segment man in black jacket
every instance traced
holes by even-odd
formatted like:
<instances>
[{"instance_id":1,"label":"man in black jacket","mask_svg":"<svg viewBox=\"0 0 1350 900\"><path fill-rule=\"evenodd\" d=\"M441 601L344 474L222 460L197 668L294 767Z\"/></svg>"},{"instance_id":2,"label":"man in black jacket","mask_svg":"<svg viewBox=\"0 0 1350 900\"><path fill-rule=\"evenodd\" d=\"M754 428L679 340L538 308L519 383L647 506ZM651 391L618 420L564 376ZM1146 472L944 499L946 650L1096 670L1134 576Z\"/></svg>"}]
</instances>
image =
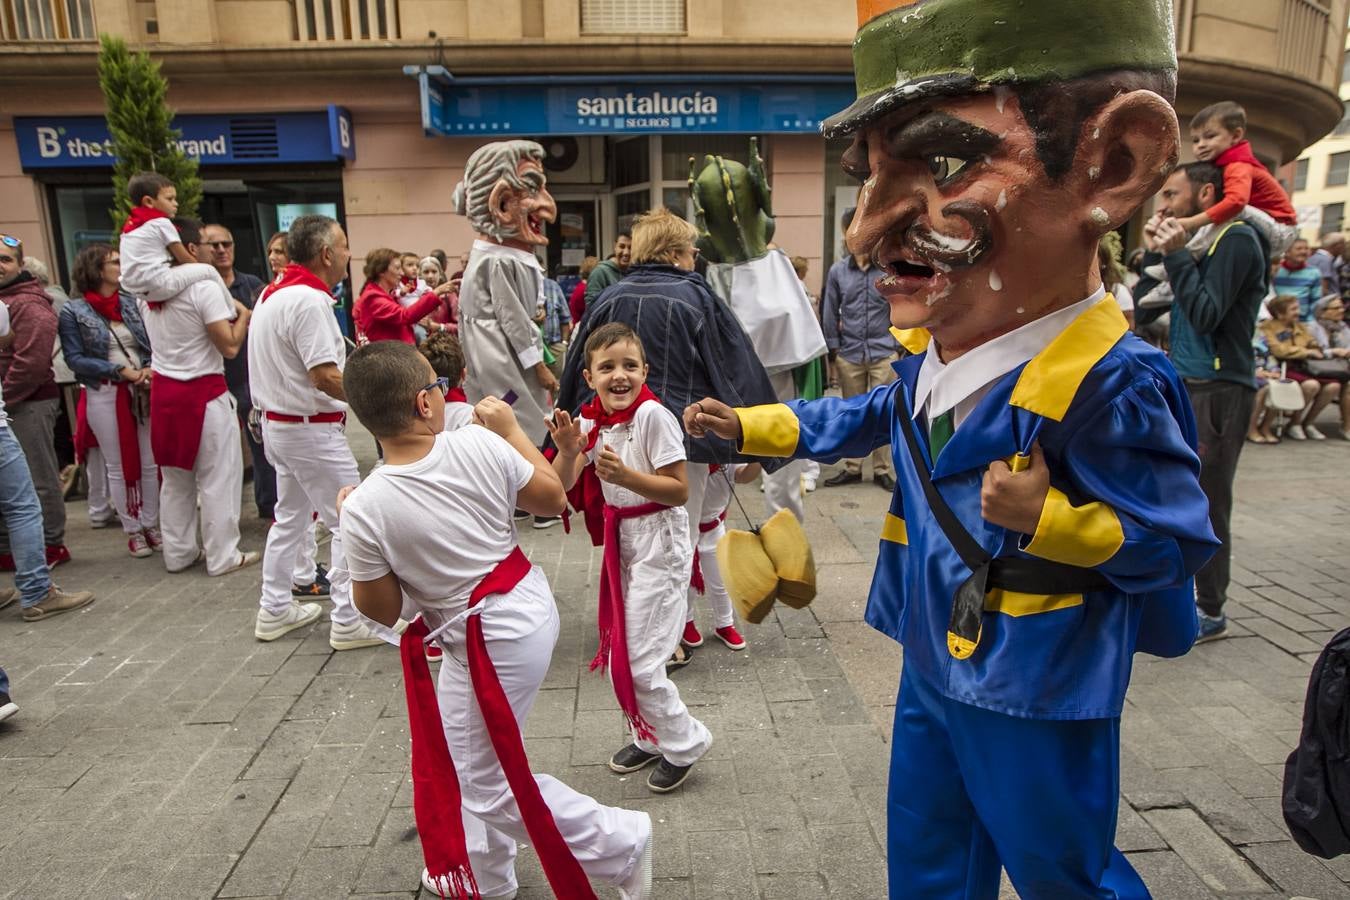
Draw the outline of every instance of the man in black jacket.
<instances>
[{"instance_id":1,"label":"man in black jacket","mask_svg":"<svg viewBox=\"0 0 1350 900\"><path fill-rule=\"evenodd\" d=\"M1226 636L1227 628L1223 608L1230 577L1232 488L1254 402L1255 377L1252 341L1259 307L1267 291L1268 247L1257 230L1237 219L1216 229L1217 238L1198 260L1186 246L1188 235L1176 220L1210 209L1223 195L1222 169L1200 161L1178 168L1164 184L1157 213L1145 226L1145 267L1162 262L1174 292L1170 328L1170 354L1173 365L1186 382L1199 431L1200 483L1209 500L1212 527L1223 545L1195 577L1200 620L1198 643ZM1138 325L1147 325L1167 309L1137 309ZM1159 283L1146 274L1135 290L1144 296Z\"/></svg>"}]
</instances>

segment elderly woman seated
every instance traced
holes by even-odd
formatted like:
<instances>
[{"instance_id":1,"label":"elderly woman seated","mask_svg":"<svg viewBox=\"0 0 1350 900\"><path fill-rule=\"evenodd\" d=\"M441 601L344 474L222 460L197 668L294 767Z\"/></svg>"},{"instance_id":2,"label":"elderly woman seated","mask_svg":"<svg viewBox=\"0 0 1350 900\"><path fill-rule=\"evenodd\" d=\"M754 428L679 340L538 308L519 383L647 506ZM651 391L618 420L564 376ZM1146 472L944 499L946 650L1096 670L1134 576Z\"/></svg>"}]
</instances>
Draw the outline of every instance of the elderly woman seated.
<instances>
[{"instance_id":1,"label":"elderly woman seated","mask_svg":"<svg viewBox=\"0 0 1350 900\"><path fill-rule=\"evenodd\" d=\"M1273 356L1285 365L1288 378L1299 382L1307 403L1302 411L1293 414L1284 434L1295 440L1313 439L1321 440L1326 437L1314 424L1318 415L1332 402L1340 403L1350 372L1344 374L1326 372L1315 375L1309 369L1309 361L1347 358L1350 352L1343 348L1324 349L1309 326L1299 321L1299 303L1295 296L1279 295L1267 303L1272 318L1260 324L1260 333ZM1350 419L1346 413L1346 404L1342 403L1342 437L1350 438ZM1261 433L1268 433L1268 426L1264 426ZM1339 315L1344 315L1343 305Z\"/></svg>"}]
</instances>

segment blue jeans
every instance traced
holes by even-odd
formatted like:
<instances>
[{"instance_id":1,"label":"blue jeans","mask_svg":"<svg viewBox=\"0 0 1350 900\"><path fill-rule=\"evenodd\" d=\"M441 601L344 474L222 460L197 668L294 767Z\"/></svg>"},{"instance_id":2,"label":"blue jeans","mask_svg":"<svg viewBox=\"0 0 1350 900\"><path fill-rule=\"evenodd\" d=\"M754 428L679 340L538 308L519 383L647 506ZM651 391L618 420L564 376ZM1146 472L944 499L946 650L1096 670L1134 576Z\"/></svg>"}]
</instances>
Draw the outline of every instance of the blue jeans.
<instances>
[{"instance_id":1,"label":"blue jeans","mask_svg":"<svg viewBox=\"0 0 1350 900\"><path fill-rule=\"evenodd\" d=\"M51 583L49 571L46 564L42 515L34 485L25 456L11 428L6 425L0 428L0 515L8 532L10 546L16 566L15 585L19 592L22 607L30 608L47 597Z\"/></svg>"},{"instance_id":2,"label":"blue jeans","mask_svg":"<svg viewBox=\"0 0 1350 900\"><path fill-rule=\"evenodd\" d=\"M4 669L0 667L0 695L8 697L9 685L9 681Z\"/></svg>"}]
</instances>

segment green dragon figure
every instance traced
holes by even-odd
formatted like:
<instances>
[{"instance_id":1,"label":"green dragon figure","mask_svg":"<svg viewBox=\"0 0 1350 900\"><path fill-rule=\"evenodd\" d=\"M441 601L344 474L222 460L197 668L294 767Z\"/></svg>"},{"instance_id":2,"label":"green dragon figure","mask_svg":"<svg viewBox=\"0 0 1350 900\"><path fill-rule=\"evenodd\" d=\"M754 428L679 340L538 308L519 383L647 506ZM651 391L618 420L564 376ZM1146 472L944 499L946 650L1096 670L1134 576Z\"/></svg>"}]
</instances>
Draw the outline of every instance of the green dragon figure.
<instances>
[{"instance_id":1,"label":"green dragon figure","mask_svg":"<svg viewBox=\"0 0 1350 900\"><path fill-rule=\"evenodd\" d=\"M698 246L710 262L733 264L758 259L766 254L775 229L771 200L771 191L756 137L750 137L749 167L739 162L711 154L705 155L703 170L697 173L695 157L690 157L689 188L695 214L695 224L700 234Z\"/></svg>"}]
</instances>

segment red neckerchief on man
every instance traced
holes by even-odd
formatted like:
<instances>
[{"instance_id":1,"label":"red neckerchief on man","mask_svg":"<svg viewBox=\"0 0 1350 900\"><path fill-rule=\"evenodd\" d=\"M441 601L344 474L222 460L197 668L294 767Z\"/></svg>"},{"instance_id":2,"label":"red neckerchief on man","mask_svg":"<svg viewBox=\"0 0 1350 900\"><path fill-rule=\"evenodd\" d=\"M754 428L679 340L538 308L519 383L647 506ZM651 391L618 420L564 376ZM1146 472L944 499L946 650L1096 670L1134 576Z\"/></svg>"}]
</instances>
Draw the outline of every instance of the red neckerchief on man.
<instances>
[{"instance_id":1,"label":"red neckerchief on man","mask_svg":"<svg viewBox=\"0 0 1350 900\"><path fill-rule=\"evenodd\" d=\"M152 207L138 206L132 209L122 229L123 234L133 231L152 220L160 218L170 218L166 213Z\"/></svg>"},{"instance_id":2,"label":"red neckerchief on man","mask_svg":"<svg viewBox=\"0 0 1350 900\"><path fill-rule=\"evenodd\" d=\"M590 666L591 671L608 668L617 700L636 736L655 743L655 736L638 707L633 682L625 624L625 614L620 567L619 529L621 520L659 512L670 507L654 502L626 508L615 507L605 502L593 464L587 464L575 489L582 487L581 495L587 505L581 508L586 518L588 530L594 535L593 521L597 516L602 524L603 550L598 611L599 649ZM595 448L602 429L630 422L643 403L660 401L644 383L632 405L613 413L606 411L598 395L580 409L580 415L596 422L588 436L586 453ZM582 484L588 477L592 482L589 487Z\"/></svg>"},{"instance_id":3,"label":"red neckerchief on man","mask_svg":"<svg viewBox=\"0 0 1350 900\"><path fill-rule=\"evenodd\" d=\"M139 516L142 501L140 445L138 435L138 425L133 408L132 387L127 381L117 381L112 383L116 391L115 408L118 431L118 443L121 455L121 466L126 488L126 511L128 516L135 518ZM114 290L113 294L105 296L93 291L85 291L83 296L97 314L107 321L111 332L111 322L123 322L119 293ZM134 365L134 361L128 360L128 365Z\"/></svg>"},{"instance_id":4,"label":"red neckerchief on man","mask_svg":"<svg viewBox=\"0 0 1350 900\"><path fill-rule=\"evenodd\" d=\"M421 616L408 625L400 644L410 725L414 811L427 869L436 884L446 883L449 898L480 898L469 859L462 821L462 799L422 641L430 632ZM561 835L531 771L517 721L489 655L479 613L466 618L466 646L471 684L493 746L555 897L595 900L587 877ZM472 610L489 595L508 593L528 575L532 566L518 546L473 589L467 606Z\"/></svg>"},{"instance_id":5,"label":"red neckerchief on man","mask_svg":"<svg viewBox=\"0 0 1350 900\"><path fill-rule=\"evenodd\" d=\"M257 301L259 305L276 292L292 286L303 285L316 289L331 297L331 289L311 271L305 267L296 263L290 263L278 278L261 293Z\"/></svg>"}]
</instances>

